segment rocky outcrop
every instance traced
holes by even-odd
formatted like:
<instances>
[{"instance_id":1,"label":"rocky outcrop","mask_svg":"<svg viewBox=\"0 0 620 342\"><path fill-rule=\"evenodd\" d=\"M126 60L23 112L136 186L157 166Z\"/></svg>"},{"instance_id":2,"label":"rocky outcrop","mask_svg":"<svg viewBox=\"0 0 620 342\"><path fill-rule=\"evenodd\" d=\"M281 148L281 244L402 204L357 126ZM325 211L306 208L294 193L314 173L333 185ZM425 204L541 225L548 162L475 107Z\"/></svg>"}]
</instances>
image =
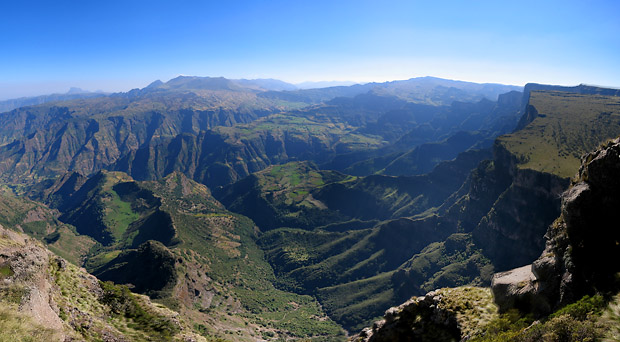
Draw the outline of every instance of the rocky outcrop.
<instances>
[{"instance_id":1,"label":"rocky outcrop","mask_svg":"<svg viewBox=\"0 0 620 342\"><path fill-rule=\"evenodd\" d=\"M617 177L620 172L620 139L616 139L605 144L595 151L584 156L578 173L574 179L572 187L562 195L562 206L561 215L548 229L546 236L546 246L541 256L530 265L494 276L492 287L497 303L502 311L515 307L524 311L542 315L594 292L609 293L620 288L615 275L620 271L620 265L611 261L620 258L620 231L615 229L616 211L620 204L620 181ZM526 278L517 275L526 273L529 268L530 275Z\"/></svg>"},{"instance_id":2,"label":"rocky outcrop","mask_svg":"<svg viewBox=\"0 0 620 342\"><path fill-rule=\"evenodd\" d=\"M431 341L455 341L468 339L470 334L496 316L497 313L493 305L491 295L488 289L469 287L447 288L432 291L421 297L414 297L401 305L387 310L382 320L375 322L372 328L366 328L358 335L352 337L350 341L361 342L384 342Z\"/></svg>"},{"instance_id":3,"label":"rocky outcrop","mask_svg":"<svg viewBox=\"0 0 620 342\"><path fill-rule=\"evenodd\" d=\"M52 295L53 282L47 275L46 270L50 262L51 253L38 246L30 239L9 231L0 226L0 267L2 271L0 277L0 299L5 298L9 301L3 301L2 305L17 304L20 312L32 317L34 323L50 329L50 336L54 339L61 340L65 338L66 334L63 330L63 322L58 315L58 307Z\"/></svg>"},{"instance_id":4,"label":"rocky outcrop","mask_svg":"<svg viewBox=\"0 0 620 342\"><path fill-rule=\"evenodd\" d=\"M493 291L495 303L501 308L503 312L510 308L516 308L523 312L547 312L550 310L548 301L538 295L538 284L536 281L536 276L532 271L531 264L512 270L495 274L493 278Z\"/></svg>"},{"instance_id":5,"label":"rocky outcrop","mask_svg":"<svg viewBox=\"0 0 620 342\"><path fill-rule=\"evenodd\" d=\"M203 337L194 334L176 312L152 304L148 297L132 294L127 290L115 285L102 283L96 278L49 251L38 241L0 226L0 310L2 314L0 321L0 340L5 341L8 335L16 340L59 341L140 341L144 340L205 341ZM119 307L132 309L130 314L118 310Z\"/></svg>"}]
</instances>

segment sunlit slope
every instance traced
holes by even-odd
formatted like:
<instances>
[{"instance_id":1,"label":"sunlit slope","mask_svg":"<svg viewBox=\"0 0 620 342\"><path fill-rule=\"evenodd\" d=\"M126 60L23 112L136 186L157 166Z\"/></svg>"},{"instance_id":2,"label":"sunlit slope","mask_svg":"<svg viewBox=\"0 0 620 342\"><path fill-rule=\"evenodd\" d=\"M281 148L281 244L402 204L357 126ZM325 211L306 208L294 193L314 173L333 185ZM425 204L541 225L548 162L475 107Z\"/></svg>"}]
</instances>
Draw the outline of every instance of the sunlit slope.
<instances>
[{"instance_id":1,"label":"sunlit slope","mask_svg":"<svg viewBox=\"0 0 620 342\"><path fill-rule=\"evenodd\" d=\"M616 137L620 134L620 97L596 95L589 95L550 91L535 91L530 94L530 100L527 114L532 121L520 131L499 137L498 142L516 157L518 167L524 169L530 169L554 174L566 178L573 176L580 164L580 157L585 153L597 147L602 141Z\"/></svg>"},{"instance_id":2,"label":"sunlit slope","mask_svg":"<svg viewBox=\"0 0 620 342\"><path fill-rule=\"evenodd\" d=\"M343 339L341 328L326 316L314 298L277 289L272 285L276 281L272 267L265 261L262 250L255 243L259 232L254 223L246 217L228 211L212 197L208 189L177 172L157 181L136 182L121 172L100 172L87 179L73 191L61 191L70 187L54 183L47 188L39 187L39 193L48 194L39 198L52 199L62 213L61 218L69 220L76 225L77 231L96 238L100 243L89 251L84 264L89 271L101 279L121 284L131 284L133 291L144 294L178 311L204 336L234 341L252 341L263 336L289 337L294 336L309 338L315 336L322 340L338 341ZM66 183L73 177L62 177L59 181ZM90 215L90 224L83 218Z\"/></svg>"}]
</instances>

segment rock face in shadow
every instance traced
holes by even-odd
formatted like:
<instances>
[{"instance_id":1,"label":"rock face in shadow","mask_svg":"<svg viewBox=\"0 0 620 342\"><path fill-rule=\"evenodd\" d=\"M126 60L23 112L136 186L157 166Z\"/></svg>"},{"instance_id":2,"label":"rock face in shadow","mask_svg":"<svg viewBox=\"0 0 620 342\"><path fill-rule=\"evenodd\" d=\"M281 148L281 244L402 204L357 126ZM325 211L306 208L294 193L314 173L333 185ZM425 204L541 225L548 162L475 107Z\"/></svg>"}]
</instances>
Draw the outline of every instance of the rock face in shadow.
<instances>
[{"instance_id":1,"label":"rock face in shadow","mask_svg":"<svg viewBox=\"0 0 620 342\"><path fill-rule=\"evenodd\" d=\"M607 293L618 289L618 282L615 275L620 271L620 265L614 262L620 255L620 232L617 228L616 210L620 207L620 180L617 176L620 172L620 139L615 139L583 157L581 166L570 189L562 195L562 204L561 215L548 229L546 236L546 247L541 256L530 265L504 273L496 274L492 282L492 289L501 312L514 307L526 312L542 315L594 292ZM517 275L527 273L528 268L532 275L526 279Z\"/></svg>"},{"instance_id":2,"label":"rock face in shadow","mask_svg":"<svg viewBox=\"0 0 620 342\"><path fill-rule=\"evenodd\" d=\"M109 265L105 265L102 272L95 272L95 275L102 280L107 280L122 284L131 284L135 292L149 295L152 298L162 298L169 294L177 282L178 277L176 273L175 264L176 259L173 253L158 241L149 240L139 246L138 250L130 250L123 253L117 258L111 261Z\"/></svg>"},{"instance_id":3,"label":"rock face in shadow","mask_svg":"<svg viewBox=\"0 0 620 342\"><path fill-rule=\"evenodd\" d=\"M569 180L548 173L527 169L512 168L509 172L513 173L512 178L512 184L499 196L486 216L482 218L478 225L473 232L474 240L480 245L499 271L508 270L517 266L532 262L545 247L544 235L548 226L560 213L560 202L559 197L562 192L569 184Z\"/></svg>"},{"instance_id":4,"label":"rock face in shadow","mask_svg":"<svg viewBox=\"0 0 620 342\"><path fill-rule=\"evenodd\" d=\"M483 325L497 315L492 303L492 297L488 289L473 287L461 287L459 288L445 288L429 292L425 296L414 297L397 307L392 307L386 311L383 319L375 322L371 328L366 328L357 335L352 337L349 341L361 342L451 341L466 340L476 328Z\"/></svg>"}]
</instances>

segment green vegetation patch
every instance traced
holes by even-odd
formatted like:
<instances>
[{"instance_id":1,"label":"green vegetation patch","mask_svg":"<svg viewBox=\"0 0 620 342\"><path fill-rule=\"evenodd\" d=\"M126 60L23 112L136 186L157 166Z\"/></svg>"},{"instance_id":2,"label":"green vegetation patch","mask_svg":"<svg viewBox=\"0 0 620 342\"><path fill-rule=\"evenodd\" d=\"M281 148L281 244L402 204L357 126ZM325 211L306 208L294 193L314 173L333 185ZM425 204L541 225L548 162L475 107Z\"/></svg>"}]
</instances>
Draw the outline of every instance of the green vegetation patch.
<instances>
[{"instance_id":1,"label":"green vegetation patch","mask_svg":"<svg viewBox=\"0 0 620 342\"><path fill-rule=\"evenodd\" d=\"M394 297L394 292L390 280L393 272L389 272L365 279L318 289L317 296L330 316L350 331L359 331L366 326L370 325L373 321L378 319L389 306L397 304Z\"/></svg>"},{"instance_id":2,"label":"green vegetation patch","mask_svg":"<svg viewBox=\"0 0 620 342\"><path fill-rule=\"evenodd\" d=\"M513 341L520 342L549 341L566 342L597 341L602 339L607 332L606 324L599 319L607 304L600 295L591 296L585 296L580 300L557 311L545 319L536 321L530 316L521 316L518 311L512 310L505 313L493 320L470 340L476 342L496 342Z\"/></svg>"},{"instance_id":3,"label":"green vegetation patch","mask_svg":"<svg viewBox=\"0 0 620 342\"><path fill-rule=\"evenodd\" d=\"M119 250L113 250L108 252L102 252L91 256L86 260L85 265L86 269L92 272L96 272L97 269L105 265L117 257L123 251Z\"/></svg>"},{"instance_id":4,"label":"green vegetation patch","mask_svg":"<svg viewBox=\"0 0 620 342\"><path fill-rule=\"evenodd\" d=\"M14 273L12 269L11 269L9 265L0 265L0 279L10 277L14 275Z\"/></svg>"},{"instance_id":5,"label":"green vegetation patch","mask_svg":"<svg viewBox=\"0 0 620 342\"><path fill-rule=\"evenodd\" d=\"M0 288L0 297L4 303L6 302L19 305L24 297L28 294L29 290L22 285L18 284L11 284L11 285Z\"/></svg>"},{"instance_id":6,"label":"green vegetation patch","mask_svg":"<svg viewBox=\"0 0 620 342\"><path fill-rule=\"evenodd\" d=\"M418 285L422 292L428 292L438 288L468 285L489 286L493 271L493 267L488 259L484 257L480 250L475 247L470 234L457 233L450 235L444 242L431 243L399 268L399 273L395 280L399 286L406 288Z\"/></svg>"},{"instance_id":7,"label":"green vegetation patch","mask_svg":"<svg viewBox=\"0 0 620 342\"><path fill-rule=\"evenodd\" d=\"M78 234L73 226L63 224L54 232L45 237L44 240L48 245L47 247L56 254L76 265L81 265L88 252L97 243L91 237Z\"/></svg>"},{"instance_id":8,"label":"green vegetation patch","mask_svg":"<svg viewBox=\"0 0 620 342\"><path fill-rule=\"evenodd\" d=\"M117 285L111 282L99 282L104 294L100 297L99 301L109 307L112 313L116 315L122 316L133 321L129 326L135 329L144 331L154 338L159 341L171 341L173 336L179 332L179 328L168 318L149 312L142 307L127 286Z\"/></svg>"},{"instance_id":9,"label":"green vegetation patch","mask_svg":"<svg viewBox=\"0 0 620 342\"><path fill-rule=\"evenodd\" d=\"M232 127L215 127L214 130L225 135L230 142L248 141L270 135L277 137L286 136L289 141L309 142L314 141L326 147L332 146L342 152L346 152L377 148L387 144L381 137L357 132L356 127L340 121L337 117L311 111L307 112L280 113L260 118L248 124L239 124Z\"/></svg>"},{"instance_id":10,"label":"green vegetation patch","mask_svg":"<svg viewBox=\"0 0 620 342\"><path fill-rule=\"evenodd\" d=\"M119 241L127 230L130 224L137 220L139 218L139 214L134 212L129 202L122 201L119 195L114 191L110 189L106 194L104 200L106 203L105 210L105 214L103 218L105 224L110 230L116 241Z\"/></svg>"},{"instance_id":11,"label":"green vegetation patch","mask_svg":"<svg viewBox=\"0 0 620 342\"><path fill-rule=\"evenodd\" d=\"M34 322L31 317L18 311L17 305L7 305L4 302L0 307L0 341L30 342L49 341L59 340L60 336L57 335L55 331L40 325Z\"/></svg>"},{"instance_id":12,"label":"green vegetation patch","mask_svg":"<svg viewBox=\"0 0 620 342\"><path fill-rule=\"evenodd\" d=\"M311 338L321 336L327 340L340 341L344 339L343 331L340 326L326 316L314 297L301 295L275 288L276 277L270 265L265 261L263 251L255 244L258 232L253 222L246 217L227 211L211 197L200 191L204 186L188 180L188 189L193 188L192 192L178 190L183 184L168 177L159 181L139 183L144 187L152 191L155 195L166 199L162 204L161 209L169 213L178 234L178 243L171 248L179 260L178 271L187 274L203 275L209 278L209 287L199 290L212 292L213 296L207 308L197 300L191 308L212 317L218 326L225 326L238 332L249 329L244 322L251 326L252 331L274 331L274 337L291 336L302 338ZM197 325L202 324L202 335L227 339L229 334L216 333L211 326L198 320ZM181 281L187 277L181 276Z\"/></svg>"}]
</instances>

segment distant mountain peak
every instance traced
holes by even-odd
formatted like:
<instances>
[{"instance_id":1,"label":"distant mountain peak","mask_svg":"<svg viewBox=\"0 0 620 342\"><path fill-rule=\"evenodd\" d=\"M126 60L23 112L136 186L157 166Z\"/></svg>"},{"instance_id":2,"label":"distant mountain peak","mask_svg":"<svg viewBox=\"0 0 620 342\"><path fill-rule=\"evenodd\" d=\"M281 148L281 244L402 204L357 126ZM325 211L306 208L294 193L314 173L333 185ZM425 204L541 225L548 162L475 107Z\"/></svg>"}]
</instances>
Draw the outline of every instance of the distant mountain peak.
<instances>
[{"instance_id":1,"label":"distant mountain peak","mask_svg":"<svg viewBox=\"0 0 620 342\"><path fill-rule=\"evenodd\" d=\"M208 77L190 76L180 75L166 82L165 83L159 80L155 81L145 88L151 90L157 89L168 90L219 90L238 91L243 89L243 87L230 80L223 77Z\"/></svg>"},{"instance_id":2,"label":"distant mountain peak","mask_svg":"<svg viewBox=\"0 0 620 342\"><path fill-rule=\"evenodd\" d=\"M307 82L303 82L295 84L296 87L300 89L307 89L324 88L340 86L349 86L353 85L358 84L358 83L351 81L305 81Z\"/></svg>"},{"instance_id":3,"label":"distant mountain peak","mask_svg":"<svg viewBox=\"0 0 620 342\"><path fill-rule=\"evenodd\" d=\"M161 80L156 80L149 84L145 89L148 89L157 88L164 84Z\"/></svg>"},{"instance_id":4,"label":"distant mountain peak","mask_svg":"<svg viewBox=\"0 0 620 342\"><path fill-rule=\"evenodd\" d=\"M90 93L90 91L87 91L82 89L78 87L71 87L67 93L65 94L75 94Z\"/></svg>"}]
</instances>

